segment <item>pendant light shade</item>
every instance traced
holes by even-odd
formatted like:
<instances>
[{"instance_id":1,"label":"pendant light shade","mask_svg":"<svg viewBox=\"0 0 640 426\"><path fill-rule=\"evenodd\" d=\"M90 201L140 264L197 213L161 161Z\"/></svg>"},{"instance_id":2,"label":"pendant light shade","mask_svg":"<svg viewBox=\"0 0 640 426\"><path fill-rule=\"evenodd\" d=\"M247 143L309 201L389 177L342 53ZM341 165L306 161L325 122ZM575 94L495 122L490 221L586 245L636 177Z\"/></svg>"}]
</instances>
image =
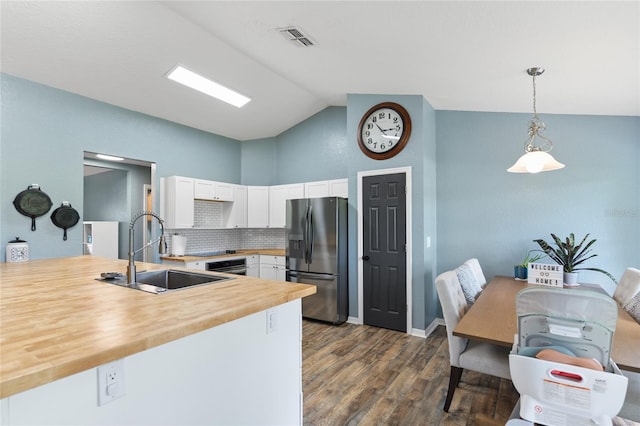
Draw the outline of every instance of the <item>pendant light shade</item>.
<instances>
[{"instance_id":1,"label":"pendant light shade","mask_svg":"<svg viewBox=\"0 0 640 426\"><path fill-rule=\"evenodd\" d=\"M524 145L525 154L520 157L514 165L507 169L508 172L515 173L535 173L560 169L566 166L555 160L549 152L552 149L553 143L550 139L540 134L546 130L546 125L538 118L536 107L536 93L535 78L543 73L545 69L539 68L530 68L526 71L533 79L533 107L534 115L529 123L528 133L528 137Z\"/></svg>"},{"instance_id":2,"label":"pendant light shade","mask_svg":"<svg viewBox=\"0 0 640 426\"><path fill-rule=\"evenodd\" d=\"M515 173L536 173L544 171L550 171L563 168L565 165L557 161L548 152L540 151L527 152L519 158L515 164L508 169L508 172Z\"/></svg>"}]
</instances>

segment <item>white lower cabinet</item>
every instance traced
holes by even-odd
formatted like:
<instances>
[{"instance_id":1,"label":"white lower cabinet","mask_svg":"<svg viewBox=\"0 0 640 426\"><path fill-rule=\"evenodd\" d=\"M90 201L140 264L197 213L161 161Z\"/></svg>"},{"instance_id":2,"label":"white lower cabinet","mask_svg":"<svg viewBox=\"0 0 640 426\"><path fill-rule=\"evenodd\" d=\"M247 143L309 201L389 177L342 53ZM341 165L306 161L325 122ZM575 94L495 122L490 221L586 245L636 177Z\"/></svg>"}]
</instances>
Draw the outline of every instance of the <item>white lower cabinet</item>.
<instances>
[{"instance_id":1,"label":"white lower cabinet","mask_svg":"<svg viewBox=\"0 0 640 426\"><path fill-rule=\"evenodd\" d=\"M246 275L253 277L260 277L260 255L250 255L246 257L246 264L247 270Z\"/></svg>"},{"instance_id":2,"label":"white lower cabinet","mask_svg":"<svg viewBox=\"0 0 640 426\"><path fill-rule=\"evenodd\" d=\"M185 263L185 267L190 269L205 270L205 261L194 261L192 262L187 262Z\"/></svg>"},{"instance_id":3,"label":"white lower cabinet","mask_svg":"<svg viewBox=\"0 0 640 426\"><path fill-rule=\"evenodd\" d=\"M260 255L260 278L269 279L279 281L286 281L286 264L284 256L276 256Z\"/></svg>"}]
</instances>

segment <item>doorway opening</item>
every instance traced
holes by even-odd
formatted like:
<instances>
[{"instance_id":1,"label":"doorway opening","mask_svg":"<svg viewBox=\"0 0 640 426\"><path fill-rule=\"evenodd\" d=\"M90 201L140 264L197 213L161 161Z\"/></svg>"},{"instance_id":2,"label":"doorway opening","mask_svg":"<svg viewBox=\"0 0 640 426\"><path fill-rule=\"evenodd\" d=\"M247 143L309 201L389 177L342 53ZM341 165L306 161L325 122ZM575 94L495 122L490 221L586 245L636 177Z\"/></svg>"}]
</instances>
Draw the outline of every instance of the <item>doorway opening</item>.
<instances>
[{"instance_id":1,"label":"doorway opening","mask_svg":"<svg viewBox=\"0 0 640 426\"><path fill-rule=\"evenodd\" d=\"M144 210L153 210L155 189L155 176L156 164L148 161L113 156L109 154L101 154L85 151L83 162L83 186L84 190L83 205L83 222L98 222L103 221L118 222L118 258L125 260L128 256L128 230L131 218L137 213ZM135 235L139 236L134 241L136 250L155 238L155 229L150 221L139 221L135 225ZM137 260L147 262L158 262L152 250L142 250L137 256Z\"/></svg>"},{"instance_id":2,"label":"doorway opening","mask_svg":"<svg viewBox=\"0 0 640 426\"><path fill-rule=\"evenodd\" d=\"M412 327L412 271L411 216L411 167L396 168L359 172L357 181L358 205L358 317L358 323L365 323L365 292L367 288L365 281L365 264L371 259L364 259L366 247L365 239L369 238L368 231L365 227L365 207L367 194L365 194L365 179L377 176L383 179L388 175L403 174L406 191L404 201L403 218L397 218L398 222L402 221L405 225L401 226L405 234L398 238L404 239L404 246L397 249L404 251L404 263L403 280L406 308L403 313L406 328L402 327L407 333L411 333ZM398 302L392 301L392 304Z\"/></svg>"}]
</instances>

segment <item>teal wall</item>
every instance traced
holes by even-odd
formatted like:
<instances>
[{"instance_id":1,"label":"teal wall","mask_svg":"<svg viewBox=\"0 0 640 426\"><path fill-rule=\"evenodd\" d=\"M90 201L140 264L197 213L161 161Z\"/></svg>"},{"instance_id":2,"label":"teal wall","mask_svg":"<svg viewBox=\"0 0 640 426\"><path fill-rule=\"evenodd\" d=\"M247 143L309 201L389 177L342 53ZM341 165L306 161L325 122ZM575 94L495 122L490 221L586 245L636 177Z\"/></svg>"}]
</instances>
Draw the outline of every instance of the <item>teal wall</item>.
<instances>
[{"instance_id":1,"label":"teal wall","mask_svg":"<svg viewBox=\"0 0 640 426\"><path fill-rule=\"evenodd\" d=\"M433 274L435 270L433 247L428 250L425 246L426 236L435 237L435 214L436 210L435 195L436 186L435 171L431 166L435 161L435 112L428 102L421 96L358 95L354 94L347 97L347 147L349 190L350 197L349 201L350 209L349 219L350 233L349 245L350 265L357 265L357 180L358 172L411 166L412 228L411 232L412 244L412 328L423 329L437 316L437 300L433 291ZM403 105L411 117L412 123L412 133L407 145L398 155L383 161L371 159L363 154L357 144L357 126L362 117L372 106L385 101L395 102ZM355 266L350 269L350 315L357 316L357 271Z\"/></svg>"},{"instance_id":2,"label":"teal wall","mask_svg":"<svg viewBox=\"0 0 640 426\"><path fill-rule=\"evenodd\" d=\"M505 170L521 155L529 114L435 111L422 96L348 95L346 107L330 107L276 137L239 143L233 140L116 107L1 73L0 191L0 236L3 246L17 235L29 242L32 259L82 254L82 227L69 229L69 240L63 243L60 230L46 216L39 218L37 232L30 232L30 220L18 214L11 202L16 195L32 183L39 183L57 205L66 199L83 214L83 151L113 154L157 163L157 177L180 175L252 185L265 185L348 177L350 182L349 221L349 261L356 266L357 244L356 180L358 172L410 166L412 170L413 328L423 328L439 315L437 298L432 284L436 274L454 267L469 257L478 257L487 276L512 273L512 265L522 257L526 249L535 247L531 240L551 233L590 233L599 240L594 247L599 256L592 262L619 277L626 266L640 267L640 117L542 115L555 145L553 155L568 166L563 170L535 175L508 174ZM374 103L391 100L405 105L413 120L412 137L404 151L387 161L374 161L363 155L356 144L356 128L361 117ZM350 272L350 315L357 315L357 279L355 266ZM584 280L609 285L605 276L588 273ZM431 236L431 248L426 248L426 236Z\"/></svg>"},{"instance_id":3,"label":"teal wall","mask_svg":"<svg viewBox=\"0 0 640 426\"><path fill-rule=\"evenodd\" d=\"M511 174L506 171L523 152L529 115L522 114L437 111L437 159L438 271L454 268L468 257L478 257L487 277L513 274L512 266L522 258L526 250L538 247L532 240L539 238L548 239L551 232L563 237L572 232L581 237L588 233L598 240L592 248L599 256L590 260L587 266L601 267L619 278L627 266L640 266L640 117L542 115L547 127L547 134L554 142L553 156L567 166L563 169L539 174ZM598 283L612 290L614 285L605 275L583 271L581 281Z\"/></svg>"},{"instance_id":4,"label":"teal wall","mask_svg":"<svg viewBox=\"0 0 640 426\"><path fill-rule=\"evenodd\" d=\"M63 242L60 234L47 215L37 219L37 232L30 231L30 219L19 214L12 204L14 197L31 183L38 183L57 206L63 200L69 201L83 218L83 151L105 153L157 163L156 188L162 176L182 175L234 183L240 183L240 144L233 140L127 110L1 73L0 94L2 126L0 132L1 147L0 170L0 240L4 244L18 235L29 243L31 259L82 255L82 229L79 225L68 230L68 241ZM156 210L160 207L156 198Z\"/></svg>"},{"instance_id":5,"label":"teal wall","mask_svg":"<svg viewBox=\"0 0 640 426\"><path fill-rule=\"evenodd\" d=\"M241 143L241 184L246 185L258 186L265 185L274 185L278 183L276 177L276 138L264 138L250 141L245 141Z\"/></svg>"},{"instance_id":6,"label":"teal wall","mask_svg":"<svg viewBox=\"0 0 640 426\"><path fill-rule=\"evenodd\" d=\"M328 107L301 123L280 134L276 139L276 180L278 184L292 183L323 180L347 177L348 169L352 159L350 150L351 146L348 142L345 134L347 127L346 107Z\"/></svg>"}]
</instances>

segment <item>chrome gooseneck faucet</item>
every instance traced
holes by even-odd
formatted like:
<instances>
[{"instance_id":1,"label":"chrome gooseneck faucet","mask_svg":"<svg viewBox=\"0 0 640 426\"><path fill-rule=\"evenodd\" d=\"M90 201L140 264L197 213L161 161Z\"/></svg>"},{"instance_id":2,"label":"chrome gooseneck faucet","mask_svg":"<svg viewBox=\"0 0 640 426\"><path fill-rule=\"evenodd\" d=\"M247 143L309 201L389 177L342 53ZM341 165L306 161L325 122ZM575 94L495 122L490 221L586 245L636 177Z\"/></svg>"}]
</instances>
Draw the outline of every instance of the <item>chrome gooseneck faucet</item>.
<instances>
[{"instance_id":1,"label":"chrome gooseneck faucet","mask_svg":"<svg viewBox=\"0 0 640 426\"><path fill-rule=\"evenodd\" d=\"M163 254L167 253L167 244L164 235L164 220L160 216L153 212L149 211L144 211L135 215L132 219L129 226L129 250L128 255L127 278L129 284L132 284L136 282L136 268L134 258L136 253L148 247L158 241L159 243L159 254ZM157 219L161 227L161 236L157 239L150 242L137 250L134 250L134 224L142 216L151 216Z\"/></svg>"}]
</instances>

